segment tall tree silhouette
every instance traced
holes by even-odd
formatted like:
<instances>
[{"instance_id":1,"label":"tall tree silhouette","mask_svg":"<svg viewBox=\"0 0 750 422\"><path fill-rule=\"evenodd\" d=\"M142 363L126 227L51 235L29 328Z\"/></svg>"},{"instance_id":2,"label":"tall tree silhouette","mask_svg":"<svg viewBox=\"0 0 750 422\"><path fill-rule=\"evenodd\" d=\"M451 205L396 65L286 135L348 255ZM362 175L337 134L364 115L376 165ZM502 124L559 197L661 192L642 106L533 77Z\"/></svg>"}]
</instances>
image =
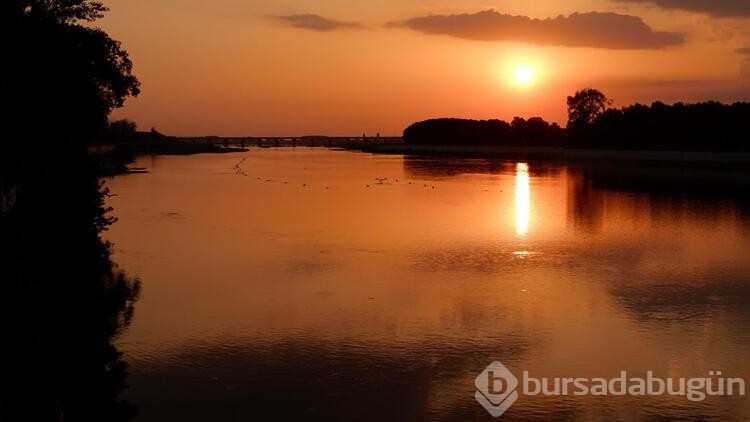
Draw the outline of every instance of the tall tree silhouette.
<instances>
[{"instance_id":1,"label":"tall tree silhouette","mask_svg":"<svg viewBox=\"0 0 750 422\"><path fill-rule=\"evenodd\" d=\"M5 65L0 68L0 91L3 103L9 105L1 115L4 135L0 150L0 210L5 214L34 215L38 222L56 220L52 225L78 223L80 229L102 230L107 223L101 203L104 192L100 190L86 148L100 129L106 125L107 117L113 109L122 105L126 97L139 94L139 82L132 73L132 64L126 52L102 30L90 25L107 10L102 3L88 0L6 0L2 6L0 20ZM67 203L74 205L50 214L47 205Z\"/></svg>"},{"instance_id":2,"label":"tall tree silhouette","mask_svg":"<svg viewBox=\"0 0 750 422\"><path fill-rule=\"evenodd\" d=\"M132 73L132 64L118 42L91 24L107 10L101 2L83 0L4 0L0 5L0 40L4 57L0 72L0 98L5 106L0 116L3 137L0 141L0 329L4 334L0 355L0 419L4 421L100 421L127 420L134 414L133 408L119 400L118 395L124 387L125 365L112 340L128 324L138 292L138 282L128 278L111 263L109 245L101 239L101 233L114 221L104 204L107 191L101 185L96 170L87 153L87 146L106 122L109 113L129 96L139 94L139 82Z\"/></svg>"},{"instance_id":3,"label":"tall tree silhouette","mask_svg":"<svg viewBox=\"0 0 750 422\"><path fill-rule=\"evenodd\" d=\"M132 64L126 52L102 30L91 26L91 22L101 17L106 9L101 3L85 0L6 0L2 14L4 53L6 57L2 72L2 94L6 103L13 105L5 116L4 129L11 143L25 143L31 139L69 148L82 146L93 137L97 129L106 123L106 118L112 109L123 105L125 97L139 94L139 82L132 73Z\"/></svg>"},{"instance_id":4,"label":"tall tree silhouette","mask_svg":"<svg viewBox=\"0 0 750 422\"><path fill-rule=\"evenodd\" d=\"M568 114L568 128L571 129L586 127L592 124L607 108L613 102L600 91L589 87L576 92L574 95L567 98Z\"/></svg>"}]
</instances>

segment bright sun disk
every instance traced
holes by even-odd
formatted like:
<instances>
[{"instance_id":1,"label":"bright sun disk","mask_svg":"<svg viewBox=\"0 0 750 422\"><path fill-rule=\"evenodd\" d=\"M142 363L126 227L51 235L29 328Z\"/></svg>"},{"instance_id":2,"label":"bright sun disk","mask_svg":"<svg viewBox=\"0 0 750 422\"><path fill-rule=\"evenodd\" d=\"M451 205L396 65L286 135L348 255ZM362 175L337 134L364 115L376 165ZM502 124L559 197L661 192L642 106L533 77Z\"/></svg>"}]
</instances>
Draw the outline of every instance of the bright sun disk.
<instances>
[{"instance_id":1,"label":"bright sun disk","mask_svg":"<svg viewBox=\"0 0 750 422\"><path fill-rule=\"evenodd\" d=\"M519 85L523 86L527 86L533 82L534 78L534 70L530 66L526 65L521 65L516 67L514 73L515 82Z\"/></svg>"}]
</instances>

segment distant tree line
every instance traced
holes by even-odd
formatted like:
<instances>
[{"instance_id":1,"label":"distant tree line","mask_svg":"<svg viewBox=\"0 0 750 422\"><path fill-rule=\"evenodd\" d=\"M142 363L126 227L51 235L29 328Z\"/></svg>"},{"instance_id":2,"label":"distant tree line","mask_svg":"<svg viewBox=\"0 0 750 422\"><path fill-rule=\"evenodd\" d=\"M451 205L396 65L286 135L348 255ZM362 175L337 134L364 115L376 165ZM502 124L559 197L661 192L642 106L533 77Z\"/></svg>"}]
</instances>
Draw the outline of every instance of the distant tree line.
<instances>
[{"instance_id":1,"label":"distant tree line","mask_svg":"<svg viewBox=\"0 0 750 422\"><path fill-rule=\"evenodd\" d=\"M101 142L120 142L130 140L137 136L137 124L131 120L126 119L109 121L101 130L96 139Z\"/></svg>"},{"instance_id":2,"label":"distant tree line","mask_svg":"<svg viewBox=\"0 0 750 422\"><path fill-rule=\"evenodd\" d=\"M527 146L561 146L563 131L561 127L555 123L550 124L539 117L532 117L527 120L517 116L511 123L501 120L475 120L447 118L428 120L412 124L404 132L404 143L418 145L488 145Z\"/></svg>"},{"instance_id":3,"label":"distant tree line","mask_svg":"<svg viewBox=\"0 0 750 422\"><path fill-rule=\"evenodd\" d=\"M105 174L115 174L127 170L125 165L132 163L137 155L183 155L201 153L219 153L236 151L240 149L219 146L209 143L192 143L184 142L173 136L166 135L153 128L149 131L139 131L135 122L126 119L110 121L100 128L94 141L97 146L113 147L105 152L100 152L95 155L95 159Z\"/></svg>"},{"instance_id":4,"label":"distant tree line","mask_svg":"<svg viewBox=\"0 0 750 422\"><path fill-rule=\"evenodd\" d=\"M740 152L750 151L750 142L748 138L750 126L750 103L736 103L728 105L712 101L693 104L677 103L673 105L667 105L661 102L655 102L650 106L638 104L618 109L610 108L598 115L591 124L570 129L570 146L593 148L616 149L659 150L735 151Z\"/></svg>"},{"instance_id":5,"label":"distant tree line","mask_svg":"<svg viewBox=\"0 0 750 422\"><path fill-rule=\"evenodd\" d=\"M586 88L567 98L569 119L565 130L555 123L550 124L537 116L526 120L517 116L511 123L501 120L475 120L447 118L428 120L412 124L404 132L404 143L414 145L482 145L646 150L750 151L748 136L750 125L750 103L736 103L729 105L713 101L693 104L678 103L670 105L655 101L651 106L636 104L621 108L610 108L612 100L596 89Z\"/></svg>"}]
</instances>

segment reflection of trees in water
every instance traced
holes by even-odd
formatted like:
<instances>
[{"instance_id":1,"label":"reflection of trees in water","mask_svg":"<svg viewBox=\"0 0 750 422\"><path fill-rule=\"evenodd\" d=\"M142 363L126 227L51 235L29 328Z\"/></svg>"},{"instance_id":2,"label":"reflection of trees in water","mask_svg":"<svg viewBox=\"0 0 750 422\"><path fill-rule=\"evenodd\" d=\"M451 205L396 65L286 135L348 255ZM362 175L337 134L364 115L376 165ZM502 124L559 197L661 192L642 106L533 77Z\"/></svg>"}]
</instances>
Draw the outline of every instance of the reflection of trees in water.
<instances>
[{"instance_id":1,"label":"reflection of trees in water","mask_svg":"<svg viewBox=\"0 0 750 422\"><path fill-rule=\"evenodd\" d=\"M568 167L568 222L579 232L595 232L601 228L605 219L605 204L608 198L617 196L619 208L628 207L633 213L644 214L656 221L671 221L694 218L718 220L732 214L750 217L750 178L745 172L716 168L689 168L664 165L635 165L603 163Z\"/></svg>"},{"instance_id":2,"label":"reflection of trees in water","mask_svg":"<svg viewBox=\"0 0 750 422\"><path fill-rule=\"evenodd\" d=\"M653 163L649 164L637 163L611 163L604 161L581 165L569 165L569 173L582 174L591 179L593 188L607 190L646 194L650 196L672 198L679 197L699 199L728 199L745 200L750 199L750 193L747 189L750 185L750 177L744 168L735 169L725 165L717 164L709 166L690 166Z\"/></svg>"},{"instance_id":3,"label":"reflection of trees in water","mask_svg":"<svg viewBox=\"0 0 750 422\"><path fill-rule=\"evenodd\" d=\"M453 177L465 174L497 174L510 172L515 169L515 164L505 161L497 161L482 159L456 159L412 157L404 157L403 163L405 174L411 177Z\"/></svg>"},{"instance_id":4,"label":"reflection of trees in water","mask_svg":"<svg viewBox=\"0 0 750 422\"><path fill-rule=\"evenodd\" d=\"M604 216L604 193L592 187L592 178L585 172L569 174L567 191L568 203L568 222L573 226L576 231L587 233L596 232L602 227Z\"/></svg>"},{"instance_id":5,"label":"reflection of trees in water","mask_svg":"<svg viewBox=\"0 0 750 422\"><path fill-rule=\"evenodd\" d=\"M513 159L448 158L444 157L414 157L406 156L403 160L404 171L407 177L431 177L435 178L446 177L453 177L465 174L502 174L515 175L518 162L529 163L529 175L536 177L558 175L562 167L548 161L529 161L527 156L520 155Z\"/></svg>"},{"instance_id":6,"label":"reflection of trees in water","mask_svg":"<svg viewBox=\"0 0 750 422\"><path fill-rule=\"evenodd\" d=\"M692 220L703 227L710 228L712 222L731 221L731 226L750 231L750 178L740 172L710 168L682 168L666 166L602 165L588 165L568 169L568 221L577 231L587 232L600 230L606 218L616 218L605 213L607 205L620 208L620 215L640 214L661 226ZM620 281L611 283L609 291L625 311L641 322L660 324L684 321L688 324L711 324L716 317L717 310L738 315L734 320L748 320L750 291L744 262L736 262L734 269L723 263L721 270L701 267L700 272L678 268L660 267L653 271L640 265L648 253L640 244L619 243L616 248L617 256L610 256L607 250L591 251L586 258L611 263L617 267ZM670 246L665 246L664 256L671 256Z\"/></svg>"},{"instance_id":7,"label":"reflection of trees in water","mask_svg":"<svg viewBox=\"0 0 750 422\"><path fill-rule=\"evenodd\" d=\"M634 213L645 213L655 220L698 217L704 220L708 218L720 219L730 212L750 217L750 178L744 170L723 166L697 166L689 167L662 164L614 163L603 161L585 164L566 165L548 161L526 161L519 156L520 161L527 162L531 177L555 177L564 170L567 174L568 222L577 231L584 233L594 233L602 228L605 220L605 204L608 198L617 195L620 207L627 203ZM407 157L403 161L405 176L419 178L448 178L468 174L506 174L512 177L516 172L517 160L497 159L431 157Z\"/></svg>"},{"instance_id":8,"label":"reflection of trees in water","mask_svg":"<svg viewBox=\"0 0 750 422\"><path fill-rule=\"evenodd\" d=\"M725 278L719 278L714 275L714 279L698 285L685 280L660 283L656 281L637 282L642 279L642 274L634 274L632 280L615 284L610 287L610 292L626 311L642 323L658 323L687 321L693 324L703 323L708 324L714 323L720 312L736 314L732 321L747 321L750 316L750 287L743 272L733 274L728 270ZM744 332L746 326L730 326L726 327Z\"/></svg>"},{"instance_id":9,"label":"reflection of trees in water","mask_svg":"<svg viewBox=\"0 0 750 422\"><path fill-rule=\"evenodd\" d=\"M13 213L0 216L0 329L3 334L3 346L0 351L0 420L19 421L35 420L98 421L128 420L134 413L134 407L117 399L125 384L126 366L112 341L131 320L140 284L115 268L109 257L109 246L99 238L99 224L105 224L104 210L100 203L102 197L95 179L83 184L85 172L48 179L38 179L25 174L18 188L22 192Z\"/></svg>"},{"instance_id":10,"label":"reflection of trees in water","mask_svg":"<svg viewBox=\"0 0 750 422\"><path fill-rule=\"evenodd\" d=\"M454 415L455 420L477 420L488 417L486 412L474 399L474 379L491 361L502 358L503 363L513 368L527 356L533 339L511 333L491 309L471 309L483 319L479 322L491 335L464 336L460 333L416 333L416 337L383 339L378 332L356 334L352 337L320 337L312 333L302 337L295 336L276 339L224 337L219 346L209 341L184 344L167 358L155 361L148 368L151 393L169 392L142 402L142 412L155 420L198 421L255 420L289 420L300 419L318 421L343 420L374 421L405 420L445 420L447 414ZM169 362L180 366L177 371Z\"/></svg>"},{"instance_id":11,"label":"reflection of trees in water","mask_svg":"<svg viewBox=\"0 0 750 422\"><path fill-rule=\"evenodd\" d=\"M109 258L108 246L100 240L96 231L71 221L74 206L69 202L57 216L52 209L47 217L38 212L0 217L0 281L0 329L3 334L3 346L0 351L0 420L30 420L103 421L128 420L135 410L132 406L117 399L125 384L125 364L112 342L115 336L130 323L140 284L128 278L114 267ZM64 195L52 195L57 200Z\"/></svg>"}]
</instances>

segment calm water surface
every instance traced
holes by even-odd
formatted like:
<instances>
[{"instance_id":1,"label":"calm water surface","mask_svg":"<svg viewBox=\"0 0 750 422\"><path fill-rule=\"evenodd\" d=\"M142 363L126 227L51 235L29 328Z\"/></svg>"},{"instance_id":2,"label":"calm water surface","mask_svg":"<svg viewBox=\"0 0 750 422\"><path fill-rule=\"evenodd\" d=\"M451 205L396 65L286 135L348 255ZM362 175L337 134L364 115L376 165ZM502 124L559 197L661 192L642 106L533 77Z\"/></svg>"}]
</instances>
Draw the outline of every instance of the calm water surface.
<instances>
[{"instance_id":1,"label":"calm water surface","mask_svg":"<svg viewBox=\"0 0 750 422\"><path fill-rule=\"evenodd\" d=\"M750 227L749 184L734 175L697 170L691 172L617 167L604 164L589 168L514 160L426 159L302 148L254 150L237 154L142 158L136 163L151 172L117 177L108 181L118 222L108 233L118 265L144 282L132 325L117 343L131 367L126 398L138 406L141 421L242 421L291 418L333 420L493 420L474 399L476 376L497 359L518 376L607 378L645 376L648 370L661 378L707 377L710 370L750 381ZM697 404L679 396L521 396L502 420L750 420L750 400L741 396L712 396Z\"/></svg>"}]
</instances>

